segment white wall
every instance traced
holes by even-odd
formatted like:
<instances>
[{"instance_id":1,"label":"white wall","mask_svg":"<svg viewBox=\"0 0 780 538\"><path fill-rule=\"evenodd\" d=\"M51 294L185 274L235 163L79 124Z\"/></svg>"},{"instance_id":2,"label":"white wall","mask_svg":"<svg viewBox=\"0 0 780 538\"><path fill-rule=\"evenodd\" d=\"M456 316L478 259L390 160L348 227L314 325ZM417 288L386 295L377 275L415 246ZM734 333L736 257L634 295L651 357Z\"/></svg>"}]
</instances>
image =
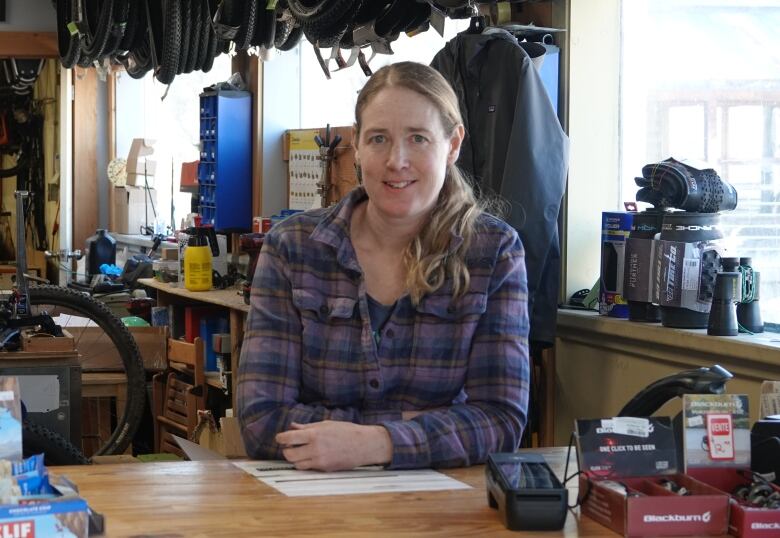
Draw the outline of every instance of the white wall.
<instances>
[{"instance_id":1,"label":"white wall","mask_svg":"<svg viewBox=\"0 0 780 538\"><path fill-rule=\"evenodd\" d=\"M620 11L620 0L601 0L592 2L571 1L569 113L569 131L571 147L567 204L567 220L566 287L567 297L579 289L591 287L599 276L600 264L600 224L602 211L619 209L619 163L618 140L619 123Z\"/></svg>"},{"instance_id":2,"label":"white wall","mask_svg":"<svg viewBox=\"0 0 780 538\"><path fill-rule=\"evenodd\" d=\"M6 22L0 24L0 31L37 31L56 32L56 11L54 4L51 0L6 0Z\"/></svg>"}]
</instances>

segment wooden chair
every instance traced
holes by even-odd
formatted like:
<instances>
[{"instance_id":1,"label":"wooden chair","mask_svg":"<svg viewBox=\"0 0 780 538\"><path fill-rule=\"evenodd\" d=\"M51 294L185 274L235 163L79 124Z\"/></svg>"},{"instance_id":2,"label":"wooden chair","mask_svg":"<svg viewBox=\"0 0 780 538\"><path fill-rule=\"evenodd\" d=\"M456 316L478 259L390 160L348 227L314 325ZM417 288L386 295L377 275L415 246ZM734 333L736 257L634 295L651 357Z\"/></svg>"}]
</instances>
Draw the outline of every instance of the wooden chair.
<instances>
[{"instance_id":1,"label":"wooden chair","mask_svg":"<svg viewBox=\"0 0 780 538\"><path fill-rule=\"evenodd\" d=\"M153 381L153 407L155 427L155 452L173 453L184 457L184 455L171 435L176 435L190 440L198 421L197 411L205 408L207 389L204 370L205 355L204 344L202 338L195 338L193 343L172 339L168 339L168 369L154 376Z\"/></svg>"}]
</instances>

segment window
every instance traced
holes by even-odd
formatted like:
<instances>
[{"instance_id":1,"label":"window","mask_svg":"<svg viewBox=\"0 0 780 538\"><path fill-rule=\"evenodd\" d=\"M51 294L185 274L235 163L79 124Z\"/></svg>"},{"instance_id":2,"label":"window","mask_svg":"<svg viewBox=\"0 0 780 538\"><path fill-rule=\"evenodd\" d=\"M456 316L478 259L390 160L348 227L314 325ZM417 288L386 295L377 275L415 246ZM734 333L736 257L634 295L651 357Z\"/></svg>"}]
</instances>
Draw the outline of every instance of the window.
<instances>
[{"instance_id":1,"label":"window","mask_svg":"<svg viewBox=\"0 0 780 538\"><path fill-rule=\"evenodd\" d=\"M726 245L731 255L752 257L754 268L761 272L760 303L764 322L780 323L780 55L780 1L759 0L622 0L622 22L620 135L621 200L633 200L637 189L632 178L641 174L642 165L671 157L705 161L738 190L738 208L721 216Z\"/></svg>"},{"instance_id":2,"label":"window","mask_svg":"<svg viewBox=\"0 0 780 538\"><path fill-rule=\"evenodd\" d=\"M332 73L331 80L327 80L318 62L310 44L304 40L301 53L301 127L307 128L327 125L352 125L357 94L368 79L357 64L343 70ZM376 72L382 66L402 61L413 61L429 64L433 58L455 34L469 27L469 19L447 19L443 38L432 28L411 38L402 33L397 40L391 43L392 55L377 54L370 62L370 67ZM368 47L364 51L368 59L371 53ZM330 49L324 49L322 54L327 55ZM336 64L330 62L331 68Z\"/></svg>"},{"instance_id":3,"label":"window","mask_svg":"<svg viewBox=\"0 0 780 538\"><path fill-rule=\"evenodd\" d=\"M139 80L133 79L123 71L116 72L116 157L126 158L133 138L147 138L155 141L153 158L156 162L156 176L152 182L157 194L153 201L156 218L152 217L152 207L148 208L150 214L148 225L156 228L155 232L165 232L165 226L179 227L181 221L190 211L191 194L179 192L181 163L199 160L199 95L205 87L227 80L231 74L231 59L230 55L223 54L215 58L213 68L207 73L197 71L177 77L166 92L166 86L160 83L150 74Z\"/></svg>"}]
</instances>

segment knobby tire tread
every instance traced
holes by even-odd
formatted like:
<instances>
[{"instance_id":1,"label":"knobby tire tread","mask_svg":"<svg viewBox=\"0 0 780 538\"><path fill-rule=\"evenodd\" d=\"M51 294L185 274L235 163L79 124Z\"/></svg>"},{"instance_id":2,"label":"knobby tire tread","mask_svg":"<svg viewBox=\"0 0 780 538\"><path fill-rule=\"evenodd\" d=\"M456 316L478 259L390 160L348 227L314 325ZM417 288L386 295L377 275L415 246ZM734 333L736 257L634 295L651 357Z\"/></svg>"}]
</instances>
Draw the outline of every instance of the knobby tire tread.
<instances>
[{"instance_id":1,"label":"knobby tire tread","mask_svg":"<svg viewBox=\"0 0 780 538\"><path fill-rule=\"evenodd\" d=\"M30 306L43 305L59 306L76 311L92 320L105 332L117 349L122 361L127 381L127 400L123 417L118 417L116 429L106 443L96 451L96 455L121 454L131 442L140 423L145 406L145 370L138 347L128 328L103 304L91 297L80 292L55 286L33 286L29 288Z\"/></svg>"},{"instance_id":2,"label":"knobby tire tread","mask_svg":"<svg viewBox=\"0 0 780 538\"><path fill-rule=\"evenodd\" d=\"M166 0L162 36L163 34L162 52L160 64L155 75L158 81L164 84L170 84L174 79L178 69L179 57L179 50L181 46L182 19L181 6L180 0Z\"/></svg>"},{"instance_id":3,"label":"knobby tire tread","mask_svg":"<svg viewBox=\"0 0 780 538\"><path fill-rule=\"evenodd\" d=\"M22 436L23 456L27 458L33 455L44 453L44 466L71 465L79 465L90 464L90 462L78 448L62 436L52 430L25 419L22 426Z\"/></svg>"}]
</instances>

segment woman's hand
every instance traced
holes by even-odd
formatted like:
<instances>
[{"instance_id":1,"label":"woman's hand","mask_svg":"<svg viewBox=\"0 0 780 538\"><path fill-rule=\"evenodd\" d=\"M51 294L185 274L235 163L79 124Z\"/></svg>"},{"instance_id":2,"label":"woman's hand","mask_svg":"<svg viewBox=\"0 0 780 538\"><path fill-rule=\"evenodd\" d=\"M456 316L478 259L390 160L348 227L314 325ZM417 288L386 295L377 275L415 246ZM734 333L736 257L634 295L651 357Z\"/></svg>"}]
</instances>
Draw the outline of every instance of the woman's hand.
<instances>
[{"instance_id":1,"label":"woman's hand","mask_svg":"<svg viewBox=\"0 0 780 538\"><path fill-rule=\"evenodd\" d=\"M381 426L369 426L339 421L323 421L306 424L292 423L290 430L277 434L275 440L282 446L285 459L292 463L300 470L312 469L325 471L348 470L362 465L379 464L388 464L392 459L392 442L386 429Z\"/></svg>"}]
</instances>

